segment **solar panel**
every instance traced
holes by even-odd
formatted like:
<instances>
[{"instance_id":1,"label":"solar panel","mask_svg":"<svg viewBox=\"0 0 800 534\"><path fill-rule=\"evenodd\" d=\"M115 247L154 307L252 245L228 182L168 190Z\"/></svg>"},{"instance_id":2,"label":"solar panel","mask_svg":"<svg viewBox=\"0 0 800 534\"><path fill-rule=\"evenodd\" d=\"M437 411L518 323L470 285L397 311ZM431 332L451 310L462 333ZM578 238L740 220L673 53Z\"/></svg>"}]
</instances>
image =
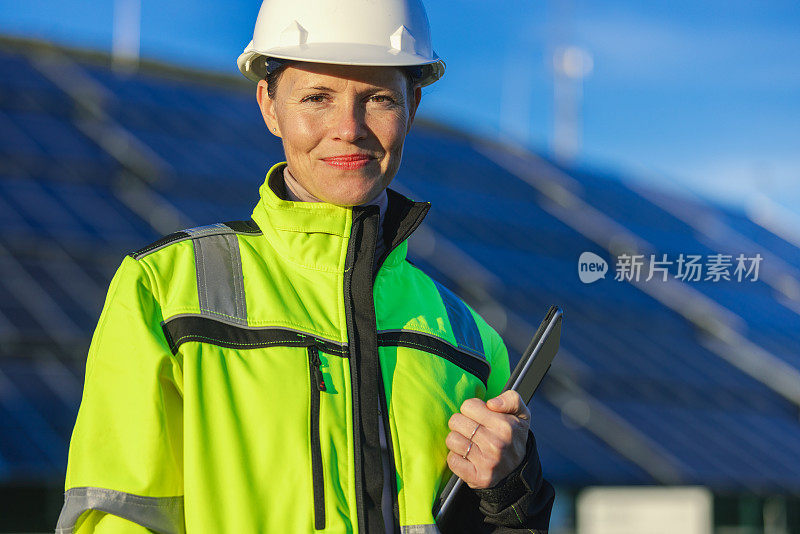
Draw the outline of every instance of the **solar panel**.
<instances>
[{"instance_id":1,"label":"solar panel","mask_svg":"<svg viewBox=\"0 0 800 534\"><path fill-rule=\"evenodd\" d=\"M507 156L513 165L502 165L477 141L419 124L408 137L397 185L434 204L426 224L501 281L495 295L508 313L534 324L548 304L561 303L567 314L563 345L575 384L661 452L666 451L686 482L747 487L758 484L797 489L800 465L800 429L792 403L700 344L702 333L678 313L630 284L609 279L587 286L577 276L577 256L584 251L604 252L594 240L554 215L559 193L573 196L664 253L716 253L721 243L702 237L692 225L614 177L560 167L546 158ZM84 134L74 118L75 102L21 56L0 51L0 72L16 72L0 79L0 272L0 387L0 443L0 481L22 476L62 477L68 437L80 397L85 352L108 284L123 255L161 236L147 221L147 209L120 194L121 171L134 173ZM167 163L165 168L134 183L198 225L247 218L258 199L258 190L270 165L283 159L280 141L268 134L250 93L209 88L144 73L123 76L99 65L78 66L111 95L104 108L116 128ZM604 483L654 483L653 475L591 429L571 419L561 397L543 392L534 402L534 422L546 477L558 483L577 485ZM699 283L691 287L742 317L749 339L800 370L800 316L782 305L771 286L759 281L749 285ZM793 267L800 268L798 249L739 214L710 205L696 205L704 216L748 237ZM456 277L435 258L414 257L415 263L457 289Z\"/></svg>"}]
</instances>

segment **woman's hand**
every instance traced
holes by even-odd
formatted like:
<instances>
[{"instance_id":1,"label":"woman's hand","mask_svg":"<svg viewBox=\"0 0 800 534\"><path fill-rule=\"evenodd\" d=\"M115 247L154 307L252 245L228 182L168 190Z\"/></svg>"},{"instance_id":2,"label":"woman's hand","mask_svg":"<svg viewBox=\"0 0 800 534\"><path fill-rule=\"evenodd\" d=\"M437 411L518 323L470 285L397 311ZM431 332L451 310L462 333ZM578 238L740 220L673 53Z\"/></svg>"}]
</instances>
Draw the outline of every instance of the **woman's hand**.
<instances>
[{"instance_id":1,"label":"woman's hand","mask_svg":"<svg viewBox=\"0 0 800 534\"><path fill-rule=\"evenodd\" d=\"M451 430L446 439L446 443L450 451L446 458L451 471L463 480L473 489L480 489L492 487L509 474L521 463L525 455L531 413L517 392L509 390L485 403L477 398L468 399L462 404L460 413L455 413L450 419L448 425Z\"/></svg>"}]
</instances>

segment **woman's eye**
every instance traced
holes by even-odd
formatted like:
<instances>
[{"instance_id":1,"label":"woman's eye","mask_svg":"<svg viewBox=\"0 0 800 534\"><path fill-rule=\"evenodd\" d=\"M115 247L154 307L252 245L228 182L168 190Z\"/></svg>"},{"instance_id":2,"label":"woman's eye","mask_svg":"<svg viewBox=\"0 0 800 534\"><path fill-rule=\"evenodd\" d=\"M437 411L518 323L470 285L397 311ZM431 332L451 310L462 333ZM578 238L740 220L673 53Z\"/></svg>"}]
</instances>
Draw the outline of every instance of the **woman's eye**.
<instances>
[{"instance_id":1,"label":"woman's eye","mask_svg":"<svg viewBox=\"0 0 800 534\"><path fill-rule=\"evenodd\" d=\"M301 101L302 102L320 103L324 101L325 95L319 94L313 94L315 95L310 95L303 98Z\"/></svg>"},{"instance_id":2,"label":"woman's eye","mask_svg":"<svg viewBox=\"0 0 800 534\"><path fill-rule=\"evenodd\" d=\"M374 95L370 98L375 102L382 103L393 103L394 101L392 98L387 95Z\"/></svg>"}]
</instances>

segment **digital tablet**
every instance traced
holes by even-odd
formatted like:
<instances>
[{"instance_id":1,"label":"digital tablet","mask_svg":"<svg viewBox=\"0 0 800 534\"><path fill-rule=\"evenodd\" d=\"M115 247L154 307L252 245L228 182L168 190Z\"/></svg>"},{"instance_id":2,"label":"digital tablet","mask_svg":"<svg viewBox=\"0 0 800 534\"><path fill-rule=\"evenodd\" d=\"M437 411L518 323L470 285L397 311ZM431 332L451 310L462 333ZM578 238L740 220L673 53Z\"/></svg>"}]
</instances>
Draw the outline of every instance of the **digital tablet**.
<instances>
[{"instance_id":1,"label":"digital tablet","mask_svg":"<svg viewBox=\"0 0 800 534\"><path fill-rule=\"evenodd\" d=\"M527 405L532 398L550 367L559 347L563 310L557 306L551 306L532 339L509 378L503 391L511 389L518 392ZM463 481L453 474L442 491L433 510L437 525L447 533L448 511L454 502L460 498L459 494Z\"/></svg>"}]
</instances>

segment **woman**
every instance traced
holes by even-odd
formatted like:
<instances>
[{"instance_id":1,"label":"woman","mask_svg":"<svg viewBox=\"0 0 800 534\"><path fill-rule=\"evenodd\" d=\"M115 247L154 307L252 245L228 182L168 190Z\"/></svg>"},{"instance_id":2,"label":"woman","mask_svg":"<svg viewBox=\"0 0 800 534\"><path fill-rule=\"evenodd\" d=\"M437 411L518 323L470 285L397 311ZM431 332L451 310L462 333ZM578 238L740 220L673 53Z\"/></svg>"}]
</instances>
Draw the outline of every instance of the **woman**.
<instances>
[{"instance_id":1,"label":"woman","mask_svg":"<svg viewBox=\"0 0 800 534\"><path fill-rule=\"evenodd\" d=\"M430 207L386 189L399 168L403 145L421 98L421 87L438 79L445 68L430 48L427 21L421 3L409 0L309 0L293 3L264 0L252 41L238 61L245 76L258 81L257 100L268 129L282 140L287 161L270 168L251 219L178 231L126 257L112 282L89 353L83 399L70 446L65 501L58 532L328 532L437 532L431 508L451 471L468 483L473 501L460 503L458 532L546 532L553 496L552 487L542 479L527 409L514 392L500 394L509 374L508 354L499 335L457 297L406 261L407 240Z\"/></svg>"}]
</instances>

